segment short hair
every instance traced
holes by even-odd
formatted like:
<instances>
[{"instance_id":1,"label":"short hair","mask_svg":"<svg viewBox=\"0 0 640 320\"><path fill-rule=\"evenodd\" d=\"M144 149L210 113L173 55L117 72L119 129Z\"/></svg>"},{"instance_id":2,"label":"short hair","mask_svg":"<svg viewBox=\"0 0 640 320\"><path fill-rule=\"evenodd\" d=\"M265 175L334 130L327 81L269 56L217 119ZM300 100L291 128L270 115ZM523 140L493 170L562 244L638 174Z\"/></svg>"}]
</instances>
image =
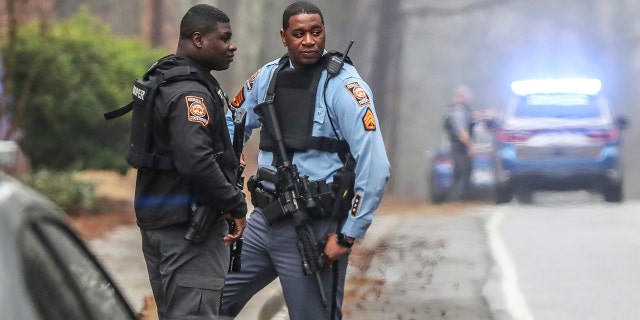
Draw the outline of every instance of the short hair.
<instances>
[{"instance_id":1,"label":"short hair","mask_svg":"<svg viewBox=\"0 0 640 320\"><path fill-rule=\"evenodd\" d=\"M455 88L455 93L456 97L457 97L464 100L464 101L469 102L473 99L473 95L471 90L468 86L464 85L460 85Z\"/></svg>"},{"instance_id":2,"label":"short hair","mask_svg":"<svg viewBox=\"0 0 640 320\"><path fill-rule=\"evenodd\" d=\"M315 5L309 2L305 1L297 1L288 6L283 13L283 17L282 24L283 30L287 29L289 25L289 19L293 16L300 14L316 14L320 15L321 21L324 26L324 20L323 15L320 9Z\"/></svg>"},{"instance_id":3,"label":"short hair","mask_svg":"<svg viewBox=\"0 0 640 320\"><path fill-rule=\"evenodd\" d=\"M190 38L195 32L199 32L204 35L208 34L213 31L214 31L218 22L226 23L231 22L229 18L224 12L213 6L205 4L198 4L189 9L181 20L180 29L180 37L186 38Z\"/></svg>"}]
</instances>

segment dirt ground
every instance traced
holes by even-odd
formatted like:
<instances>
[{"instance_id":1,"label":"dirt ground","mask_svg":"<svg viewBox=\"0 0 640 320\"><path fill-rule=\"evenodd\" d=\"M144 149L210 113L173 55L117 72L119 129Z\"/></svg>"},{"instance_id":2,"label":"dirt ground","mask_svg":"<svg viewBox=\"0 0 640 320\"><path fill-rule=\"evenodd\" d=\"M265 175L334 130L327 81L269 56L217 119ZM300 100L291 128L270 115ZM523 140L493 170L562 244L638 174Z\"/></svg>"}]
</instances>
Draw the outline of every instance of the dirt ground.
<instances>
[{"instance_id":1,"label":"dirt ground","mask_svg":"<svg viewBox=\"0 0 640 320\"><path fill-rule=\"evenodd\" d=\"M133 205L133 199L135 184L135 171L131 170L126 175L122 175L115 172L97 171L90 171L79 173L77 178L96 183L96 194L99 199L100 205L104 209L97 213L82 212L68 217L71 224L84 239L88 240L101 237L106 233L118 226L126 224L134 224L136 220Z\"/></svg>"}]
</instances>

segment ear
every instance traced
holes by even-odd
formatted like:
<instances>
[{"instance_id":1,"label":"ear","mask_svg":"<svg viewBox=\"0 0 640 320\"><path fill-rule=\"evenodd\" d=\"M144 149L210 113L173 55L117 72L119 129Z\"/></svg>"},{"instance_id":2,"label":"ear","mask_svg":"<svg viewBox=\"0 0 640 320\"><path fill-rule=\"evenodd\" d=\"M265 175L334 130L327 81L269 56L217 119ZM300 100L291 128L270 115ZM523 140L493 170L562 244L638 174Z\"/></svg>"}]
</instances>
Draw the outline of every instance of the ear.
<instances>
[{"instance_id":1,"label":"ear","mask_svg":"<svg viewBox=\"0 0 640 320\"><path fill-rule=\"evenodd\" d=\"M287 45L286 40L285 34L286 35L284 30L282 28L280 31L281 40L283 44L286 48Z\"/></svg>"},{"instance_id":2,"label":"ear","mask_svg":"<svg viewBox=\"0 0 640 320\"><path fill-rule=\"evenodd\" d=\"M198 48L202 48L203 46L203 38L201 33L199 32L194 32L191 37L191 40L194 46Z\"/></svg>"}]
</instances>

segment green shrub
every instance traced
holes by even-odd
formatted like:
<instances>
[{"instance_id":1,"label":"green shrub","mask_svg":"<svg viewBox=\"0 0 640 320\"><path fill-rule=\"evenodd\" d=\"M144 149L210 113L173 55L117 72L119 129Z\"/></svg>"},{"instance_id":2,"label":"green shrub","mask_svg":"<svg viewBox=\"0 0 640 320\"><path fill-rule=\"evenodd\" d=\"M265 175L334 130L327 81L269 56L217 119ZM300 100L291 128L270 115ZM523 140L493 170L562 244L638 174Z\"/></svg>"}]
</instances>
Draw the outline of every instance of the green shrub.
<instances>
[{"instance_id":1,"label":"green shrub","mask_svg":"<svg viewBox=\"0 0 640 320\"><path fill-rule=\"evenodd\" d=\"M95 184L88 182L77 180L71 172L57 172L46 170L38 170L22 178L23 183L29 186L47 197L63 209L68 214L73 215L82 212L99 212L98 202L95 195Z\"/></svg>"},{"instance_id":2,"label":"green shrub","mask_svg":"<svg viewBox=\"0 0 640 320\"><path fill-rule=\"evenodd\" d=\"M15 50L15 88L10 106L25 134L19 144L31 160L32 167L60 170L102 169L124 171L128 168L124 157L129 137L130 115L106 122L102 113L121 107L130 101L133 81L144 73L148 67L167 52L152 49L138 41L114 36L108 27L99 23L100 19L92 16L87 11L81 11L71 18L55 23L42 35L35 23L22 26L19 30Z\"/></svg>"}]
</instances>

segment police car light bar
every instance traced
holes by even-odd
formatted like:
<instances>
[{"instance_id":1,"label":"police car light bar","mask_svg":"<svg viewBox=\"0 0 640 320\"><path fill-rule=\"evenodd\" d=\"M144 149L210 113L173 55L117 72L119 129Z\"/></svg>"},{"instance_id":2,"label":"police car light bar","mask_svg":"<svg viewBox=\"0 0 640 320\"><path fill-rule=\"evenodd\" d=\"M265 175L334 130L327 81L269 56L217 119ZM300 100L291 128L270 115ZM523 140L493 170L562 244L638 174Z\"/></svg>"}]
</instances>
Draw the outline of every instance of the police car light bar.
<instances>
[{"instance_id":1,"label":"police car light bar","mask_svg":"<svg viewBox=\"0 0 640 320\"><path fill-rule=\"evenodd\" d=\"M523 96L534 94L570 93L589 95L595 95L601 90L601 83L599 79L576 78L568 78L564 79L525 80L512 82L511 87L515 94Z\"/></svg>"}]
</instances>

